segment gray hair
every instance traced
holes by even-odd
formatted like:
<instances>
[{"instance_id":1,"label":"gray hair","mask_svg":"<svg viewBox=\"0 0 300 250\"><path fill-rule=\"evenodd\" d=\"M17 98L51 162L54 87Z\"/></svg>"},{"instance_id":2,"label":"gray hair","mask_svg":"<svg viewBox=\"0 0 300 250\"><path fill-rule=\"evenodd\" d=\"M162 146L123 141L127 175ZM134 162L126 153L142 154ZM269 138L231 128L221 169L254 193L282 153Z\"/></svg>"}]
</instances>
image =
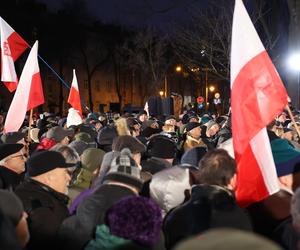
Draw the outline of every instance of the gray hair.
<instances>
[{"instance_id":1,"label":"gray hair","mask_svg":"<svg viewBox=\"0 0 300 250\"><path fill-rule=\"evenodd\" d=\"M300 229L300 188L297 188L297 189L294 194L291 201L291 212L293 223L296 227Z\"/></svg>"},{"instance_id":2,"label":"gray hair","mask_svg":"<svg viewBox=\"0 0 300 250\"><path fill-rule=\"evenodd\" d=\"M56 151L61 153L64 157L66 161L66 163L76 163L80 161L80 158L78 154L75 149L72 148L66 145L58 144L57 144L51 148L51 151Z\"/></svg>"}]
</instances>

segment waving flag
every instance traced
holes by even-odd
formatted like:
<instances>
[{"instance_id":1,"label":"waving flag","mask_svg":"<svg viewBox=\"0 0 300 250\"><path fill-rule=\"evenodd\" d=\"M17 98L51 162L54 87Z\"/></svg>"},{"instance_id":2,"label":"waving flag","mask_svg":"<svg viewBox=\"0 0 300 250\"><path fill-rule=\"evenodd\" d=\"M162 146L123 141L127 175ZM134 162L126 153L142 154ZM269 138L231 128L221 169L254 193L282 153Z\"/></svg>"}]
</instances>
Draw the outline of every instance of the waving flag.
<instances>
[{"instance_id":1,"label":"waving flag","mask_svg":"<svg viewBox=\"0 0 300 250\"><path fill-rule=\"evenodd\" d=\"M288 96L280 78L258 35L244 6L242 0L236 0L233 19L231 55L231 97L232 119L233 141L234 148L238 169L238 184L236 193L239 204L244 207L250 204L261 200L278 191L279 190L275 166L268 137L265 128L283 109L287 104Z\"/></svg>"},{"instance_id":2,"label":"waving flag","mask_svg":"<svg viewBox=\"0 0 300 250\"><path fill-rule=\"evenodd\" d=\"M0 17L0 29L1 51L1 79L10 92L12 92L16 89L18 80L15 70L14 63L19 57L29 46L5 21L5 20Z\"/></svg>"},{"instance_id":3,"label":"waving flag","mask_svg":"<svg viewBox=\"0 0 300 250\"><path fill-rule=\"evenodd\" d=\"M74 108L75 111L76 109L82 118L82 113L81 102L80 97L78 84L76 75L75 70L74 68L73 71L73 78L71 87L68 99L68 103Z\"/></svg>"},{"instance_id":4,"label":"waving flag","mask_svg":"<svg viewBox=\"0 0 300 250\"><path fill-rule=\"evenodd\" d=\"M31 50L25 65L22 72L18 86L11 104L6 117L4 128L5 133L18 131L23 123L27 111L36 107L44 103L44 98L40 73L37 56L38 56L38 42L37 40Z\"/></svg>"}]
</instances>

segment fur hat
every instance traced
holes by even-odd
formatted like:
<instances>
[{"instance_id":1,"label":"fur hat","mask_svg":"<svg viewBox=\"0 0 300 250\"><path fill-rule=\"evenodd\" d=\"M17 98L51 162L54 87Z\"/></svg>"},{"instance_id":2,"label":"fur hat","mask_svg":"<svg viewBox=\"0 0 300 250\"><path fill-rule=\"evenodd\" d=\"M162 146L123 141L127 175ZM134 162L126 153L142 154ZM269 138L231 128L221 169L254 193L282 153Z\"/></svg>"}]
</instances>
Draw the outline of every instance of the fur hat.
<instances>
[{"instance_id":1,"label":"fur hat","mask_svg":"<svg viewBox=\"0 0 300 250\"><path fill-rule=\"evenodd\" d=\"M115 181L127 184L136 187L140 191L143 185L143 180L141 179L140 170L137 165L135 161L131 157L131 153L129 149L125 148L121 151L120 155L113 159L113 160L111 164L110 169L104 178L104 182L109 181Z\"/></svg>"},{"instance_id":2,"label":"fur hat","mask_svg":"<svg viewBox=\"0 0 300 250\"><path fill-rule=\"evenodd\" d=\"M124 198L117 202L107 211L106 216L107 222L109 227L112 234L120 237L134 241L142 245L149 246L153 246L159 240L162 223L162 217L160 209L158 205L152 200L148 198L137 196L130 196L125 198Z\"/></svg>"},{"instance_id":3,"label":"fur hat","mask_svg":"<svg viewBox=\"0 0 300 250\"><path fill-rule=\"evenodd\" d=\"M171 139L166 136L162 135L155 135L151 137L147 146L147 151L150 156L155 157L166 159L168 159L175 158L177 152L177 148L175 142Z\"/></svg>"}]
</instances>

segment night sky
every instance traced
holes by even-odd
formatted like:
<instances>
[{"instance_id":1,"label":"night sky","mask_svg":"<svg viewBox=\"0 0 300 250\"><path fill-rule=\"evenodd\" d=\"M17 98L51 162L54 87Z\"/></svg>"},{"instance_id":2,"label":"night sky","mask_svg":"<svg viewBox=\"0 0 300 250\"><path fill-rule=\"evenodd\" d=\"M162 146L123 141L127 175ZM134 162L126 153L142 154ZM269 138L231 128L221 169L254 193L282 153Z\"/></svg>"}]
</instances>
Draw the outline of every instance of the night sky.
<instances>
[{"instance_id":1,"label":"night sky","mask_svg":"<svg viewBox=\"0 0 300 250\"><path fill-rule=\"evenodd\" d=\"M146 25L152 25L164 31L169 31L174 23L183 23L188 21L189 13L189 9L191 5L197 4L201 5L205 4L208 0L109 0L111 1L103 0L85 0L86 6L91 15L96 19L101 20L108 23L112 22L119 23L126 26L133 27L143 27ZM63 6L63 0L37 0L46 4L50 10L54 10L55 11L59 9Z\"/></svg>"}]
</instances>

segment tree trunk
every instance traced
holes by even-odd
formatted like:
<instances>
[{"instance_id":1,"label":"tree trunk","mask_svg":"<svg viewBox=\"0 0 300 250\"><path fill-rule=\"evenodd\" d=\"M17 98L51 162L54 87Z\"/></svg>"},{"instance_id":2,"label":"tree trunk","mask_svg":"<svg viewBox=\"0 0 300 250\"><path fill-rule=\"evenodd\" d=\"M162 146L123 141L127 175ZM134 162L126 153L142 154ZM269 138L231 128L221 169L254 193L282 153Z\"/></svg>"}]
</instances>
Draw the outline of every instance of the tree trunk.
<instances>
[{"instance_id":1,"label":"tree trunk","mask_svg":"<svg viewBox=\"0 0 300 250\"><path fill-rule=\"evenodd\" d=\"M64 103L63 87L62 82L59 80L58 79L59 83L59 114L62 115L63 115L63 101ZM62 78L63 79L64 79L63 74L63 59L64 58L60 57L59 62L59 73Z\"/></svg>"},{"instance_id":2,"label":"tree trunk","mask_svg":"<svg viewBox=\"0 0 300 250\"><path fill-rule=\"evenodd\" d=\"M92 89L92 75L88 73L88 90L89 106L90 109L93 113L93 104Z\"/></svg>"}]
</instances>

